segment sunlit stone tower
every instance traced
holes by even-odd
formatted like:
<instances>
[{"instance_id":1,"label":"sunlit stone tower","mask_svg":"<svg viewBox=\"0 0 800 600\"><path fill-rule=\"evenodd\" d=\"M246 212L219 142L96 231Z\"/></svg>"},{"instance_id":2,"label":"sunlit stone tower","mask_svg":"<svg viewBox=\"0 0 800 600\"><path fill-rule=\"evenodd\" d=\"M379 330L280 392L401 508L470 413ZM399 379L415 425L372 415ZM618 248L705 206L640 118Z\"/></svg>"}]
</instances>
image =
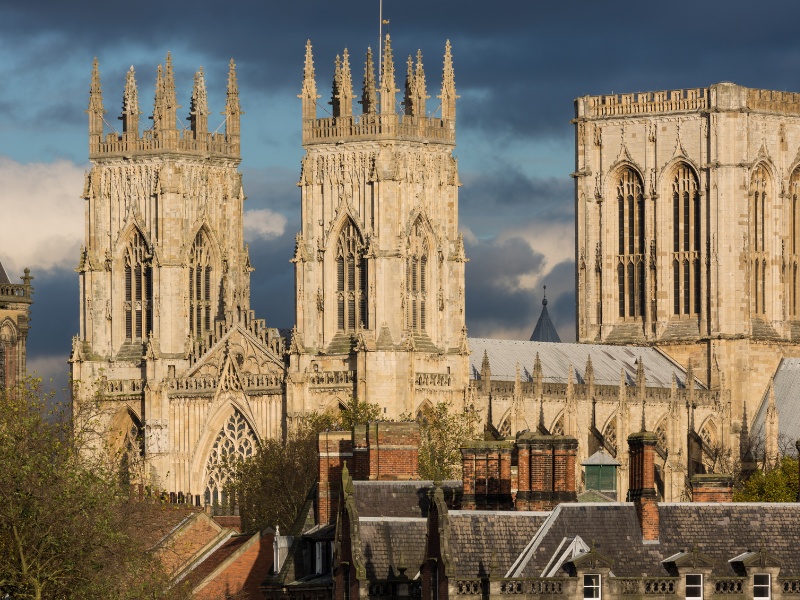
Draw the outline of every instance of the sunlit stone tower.
<instances>
[{"instance_id":1,"label":"sunlit stone tower","mask_svg":"<svg viewBox=\"0 0 800 600\"><path fill-rule=\"evenodd\" d=\"M97 60L93 67L89 106L89 155L92 167L85 180L85 244L80 256L80 334L74 339L71 363L77 415L90 415L91 398L99 398L99 427L111 452L121 452L132 470L131 478L197 500L215 501L224 484L214 466L226 454L252 454L260 438L281 435L284 370L281 339L250 311L250 264L243 238L243 192L240 172L240 109L235 65L230 61L223 134L209 131L209 110L202 67L195 75L186 127L179 119L172 63L168 55L165 65L158 67L151 127L141 130L138 94L133 67L128 73L123 96L120 133L106 124Z\"/></svg>"},{"instance_id":2,"label":"sunlit stone tower","mask_svg":"<svg viewBox=\"0 0 800 600\"><path fill-rule=\"evenodd\" d=\"M435 116L426 110L428 95L421 53L408 58L403 102L398 101L391 40L387 34L380 63L380 80L376 83L372 52L366 54L359 114L354 114L350 59L347 49L335 61L330 117L317 118L318 98L311 44L307 44L302 92L302 138L305 151L301 172L301 230L296 239L296 326L291 343L290 380L287 389L287 415L290 420L309 410L336 410L351 397L381 404L388 419L417 412L423 405L449 399L463 401L468 372L464 303L464 246L458 230L458 170L454 156L456 95L450 44L446 45L439 107Z\"/></svg>"}]
</instances>

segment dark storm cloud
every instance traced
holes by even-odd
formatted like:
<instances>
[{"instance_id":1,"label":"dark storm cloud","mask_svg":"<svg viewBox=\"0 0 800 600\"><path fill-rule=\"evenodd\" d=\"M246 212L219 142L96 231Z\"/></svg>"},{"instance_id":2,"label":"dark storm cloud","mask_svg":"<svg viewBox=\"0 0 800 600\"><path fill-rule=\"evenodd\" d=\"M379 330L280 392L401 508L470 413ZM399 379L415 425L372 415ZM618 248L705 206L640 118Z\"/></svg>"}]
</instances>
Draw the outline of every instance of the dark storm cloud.
<instances>
[{"instance_id":1,"label":"dark storm cloud","mask_svg":"<svg viewBox=\"0 0 800 600\"><path fill-rule=\"evenodd\" d=\"M250 244L250 255L251 263L256 270L251 276L251 308L256 311L256 316L265 319L268 327L290 328L295 324L294 287L294 266L289 262L293 254L295 229L288 227L282 236L266 240L259 240Z\"/></svg>"},{"instance_id":2,"label":"dark storm cloud","mask_svg":"<svg viewBox=\"0 0 800 600\"><path fill-rule=\"evenodd\" d=\"M454 41L457 83L463 96L460 126L516 136L537 134L568 136L573 99L578 95L707 85L727 78L746 85L791 89L800 88L799 43L793 27L800 15L798 3L762 2L757 10L743 0L673 3L668 8L654 3L553 3L501 0L491 2L445 0L438 2L385 0L384 16L390 19L400 80L405 56L420 46L426 57L429 87L437 94L444 38ZM377 0L350 2L347 10L332 2L219 4L210 2L181 3L141 2L135 5L94 1L74 4L46 0L35 3L5 3L0 32L11 47L24 43L27 51L32 32L36 32L35 51L15 57L19 71L37 70L77 55L88 58L100 51L132 54L131 47L172 49L195 53L220 64L233 55L250 79L248 85L273 96L298 91L300 84L304 41L310 37L314 43L321 103L326 103L333 58L346 45L351 51L355 84L359 83L365 46L377 46ZM52 102L63 102L64 94Z\"/></svg>"},{"instance_id":3,"label":"dark storm cloud","mask_svg":"<svg viewBox=\"0 0 800 600\"><path fill-rule=\"evenodd\" d=\"M31 327L28 337L27 346L30 353L40 355L52 355L61 354L71 347L71 337L78 334L79 326L79 306L78 275L71 269L33 270L34 303L31 308ZM68 368L65 363L64 370Z\"/></svg>"},{"instance_id":4,"label":"dark storm cloud","mask_svg":"<svg viewBox=\"0 0 800 600\"><path fill-rule=\"evenodd\" d=\"M527 242L519 238L512 238L501 242L495 240L466 243L466 251L469 261L466 266L466 312L469 334L474 337L490 336L496 329L525 328L529 322L532 328L537 314L530 291L519 287L520 277L540 273L545 257L533 251Z\"/></svg>"}]
</instances>

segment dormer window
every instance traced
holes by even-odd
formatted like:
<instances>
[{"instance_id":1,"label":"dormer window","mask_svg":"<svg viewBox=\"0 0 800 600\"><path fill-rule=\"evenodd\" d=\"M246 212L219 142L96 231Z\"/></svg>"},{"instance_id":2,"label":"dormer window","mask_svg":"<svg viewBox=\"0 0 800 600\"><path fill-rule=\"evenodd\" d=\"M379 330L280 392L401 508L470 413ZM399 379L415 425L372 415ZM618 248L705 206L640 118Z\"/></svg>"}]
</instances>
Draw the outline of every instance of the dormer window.
<instances>
[{"instance_id":1,"label":"dormer window","mask_svg":"<svg viewBox=\"0 0 800 600\"><path fill-rule=\"evenodd\" d=\"M754 600L770 600L771 596L771 574L755 574L753 582L753 594Z\"/></svg>"},{"instance_id":2,"label":"dormer window","mask_svg":"<svg viewBox=\"0 0 800 600\"><path fill-rule=\"evenodd\" d=\"M686 600L703 600L703 578L702 574L687 574L685 577L685 594Z\"/></svg>"},{"instance_id":3,"label":"dormer window","mask_svg":"<svg viewBox=\"0 0 800 600\"><path fill-rule=\"evenodd\" d=\"M602 596L601 578L601 574L585 574L583 577L583 596L584 600L601 600Z\"/></svg>"}]
</instances>

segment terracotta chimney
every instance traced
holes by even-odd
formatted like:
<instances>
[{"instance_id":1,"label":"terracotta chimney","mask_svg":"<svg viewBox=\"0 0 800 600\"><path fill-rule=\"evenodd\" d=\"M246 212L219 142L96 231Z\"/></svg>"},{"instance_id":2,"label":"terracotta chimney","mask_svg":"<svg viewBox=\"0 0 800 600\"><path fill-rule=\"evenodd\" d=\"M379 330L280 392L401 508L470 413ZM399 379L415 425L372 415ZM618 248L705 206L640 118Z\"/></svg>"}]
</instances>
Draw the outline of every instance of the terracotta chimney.
<instances>
[{"instance_id":1,"label":"terracotta chimney","mask_svg":"<svg viewBox=\"0 0 800 600\"><path fill-rule=\"evenodd\" d=\"M352 476L354 480L412 480L419 479L418 459L420 443L420 432L418 422L371 422L354 426L352 434L352 445L354 461L352 468Z\"/></svg>"},{"instance_id":2,"label":"terracotta chimney","mask_svg":"<svg viewBox=\"0 0 800 600\"><path fill-rule=\"evenodd\" d=\"M657 541L659 537L659 516L654 483L654 465L655 448L658 441L657 435L652 432L643 431L629 435L628 439L629 455L629 480L628 501L633 501L642 531L644 541Z\"/></svg>"}]
</instances>

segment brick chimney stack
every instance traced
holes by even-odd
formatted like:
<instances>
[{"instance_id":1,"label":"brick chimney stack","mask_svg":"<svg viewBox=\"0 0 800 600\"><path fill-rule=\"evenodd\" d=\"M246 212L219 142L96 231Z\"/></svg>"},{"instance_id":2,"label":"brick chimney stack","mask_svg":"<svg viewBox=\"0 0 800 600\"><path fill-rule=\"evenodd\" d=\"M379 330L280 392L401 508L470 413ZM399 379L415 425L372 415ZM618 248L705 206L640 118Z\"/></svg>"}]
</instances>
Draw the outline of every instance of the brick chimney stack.
<instances>
[{"instance_id":1,"label":"brick chimney stack","mask_svg":"<svg viewBox=\"0 0 800 600\"><path fill-rule=\"evenodd\" d=\"M629 482L628 501L633 501L642 531L644 541L657 541L659 537L659 516L656 496L654 476L655 463L654 462L655 450L658 439L657 435L652 432L643 431L629 435L628 442L630 462L629 469Z\"/></svg>"},{"instance_id":2,"label":"brick chimney stack","mask_svg":"<svg viewBox=\"0 0 800 600\"><path fill-rule=\"evenodd\" d=\"M537 433L526 433L517 439L518 457L518 488L515 504L516 510L550 510L561 502L575 502L577 498L575 482L575 474L578 440L569 436L544 435Z\"/></svg>"},{"instance_id":3,"label":"brick chimney stack","mask_svg":"<svg viewBox=\"0 0 800 600\"><path fill-rule=\"evenodd\" d=\"M346 431L326 431L319 434L318 442L319 477L317 489L317 524L326 524L335 522L338 509L342 477L342 468L346 462L352 462L353 452L352 432Z\"/></svg>"},{"instance_id":4,"label":"brick chimney stack","mask_svg":"<svg viewBox=\"0 0 800 600\"><path fill-rule=\"evenodd\" d=\"M462 509L496 510L511 509L514 505L511 493L511 457L513 449L513 441L475 441L465 444L461 449L462 458L463 488Z\"/></svg>"},{"instance_id":5,"label":"brick chimney stack","mask_svg":"<svg viewBox=\"0 0 800 600\"><path fill-rule=\"evenodd\" d=\"M692 502L731 502L733 493L733 479L731 475L723 474L696 474L691 478Z\"/></svg>"},{"instance_id":6,"label":"brick chimney stack","mask_svg":"<svg viewBox=\"0 0 800 600\"><path fill-rule=\"evenodd\" d=\"M420 430L417 422L371 422L354 426L352 434L352 444L354 463L351 467L353 480L419 480L418 459L420 440Z\"/></svg>"}]
</instances>

